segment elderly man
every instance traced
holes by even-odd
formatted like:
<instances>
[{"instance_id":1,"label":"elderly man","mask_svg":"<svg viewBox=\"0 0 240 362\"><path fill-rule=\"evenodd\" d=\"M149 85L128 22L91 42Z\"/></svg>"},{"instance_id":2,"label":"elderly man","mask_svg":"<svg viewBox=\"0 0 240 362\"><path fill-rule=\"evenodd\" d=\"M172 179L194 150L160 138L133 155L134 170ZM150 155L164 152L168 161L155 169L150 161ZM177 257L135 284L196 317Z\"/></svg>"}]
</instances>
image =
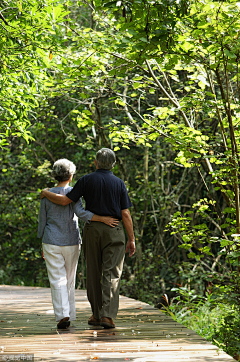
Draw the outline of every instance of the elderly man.
<instances>
[{"instance_id":1,"label":"elderly man","mask_svg":"<svg viewBox=\"0 0 240 362\"><path fill-rule=\"evenodd\" d=\"M135 253L135 245L132 220L128 208L132 205L127 192L126 187L123 181L115 176L110 170L114 167L116 161L114 152L106 147L97 152L95 161L96 171L86 175L79 179L73 189L66 195L54 194L45 190L42 191L41 197L46 197L51 201L57 204L66 205L73 201L78 201L80 197L84 197L86 204L86 209L101 216L111 216L119 220L119 225L113 228L97 221L93 221L89 224L85 224L83 232L83 248L86 261L87 271L87 294L92 310L92 316L88 319L88 324L96 326L100 325L106 328L114 328L115 326L113 319L117 315L119 303L119 296L120 280L123 267L125 247L125 237L122 222L124 224L128 237L126 248L130 257Z\"/></svg>"}]
</instances>

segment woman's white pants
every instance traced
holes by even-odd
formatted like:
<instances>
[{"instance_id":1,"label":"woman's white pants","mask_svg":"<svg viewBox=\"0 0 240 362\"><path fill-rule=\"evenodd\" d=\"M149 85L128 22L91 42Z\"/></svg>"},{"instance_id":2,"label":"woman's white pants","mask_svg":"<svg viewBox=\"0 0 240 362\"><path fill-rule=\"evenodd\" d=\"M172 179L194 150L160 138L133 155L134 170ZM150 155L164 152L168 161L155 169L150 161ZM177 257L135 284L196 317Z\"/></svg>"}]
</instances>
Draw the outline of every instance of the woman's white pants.
<instances>
[{"instance_id":1,"label":"woman's white pants","mask_svg":"<svg viewBox=\"0 0 240 362\"><path fill-rule=\"evenodd\" d=\"M76 319L75 302L75 282L76 272L78 261L81 245L65 246L60 246L49 244L42 243L45 260L51 289L52 300L55 316L57 322L66 317L70 317L70 321Z\"/></svg>"}]
</instances>

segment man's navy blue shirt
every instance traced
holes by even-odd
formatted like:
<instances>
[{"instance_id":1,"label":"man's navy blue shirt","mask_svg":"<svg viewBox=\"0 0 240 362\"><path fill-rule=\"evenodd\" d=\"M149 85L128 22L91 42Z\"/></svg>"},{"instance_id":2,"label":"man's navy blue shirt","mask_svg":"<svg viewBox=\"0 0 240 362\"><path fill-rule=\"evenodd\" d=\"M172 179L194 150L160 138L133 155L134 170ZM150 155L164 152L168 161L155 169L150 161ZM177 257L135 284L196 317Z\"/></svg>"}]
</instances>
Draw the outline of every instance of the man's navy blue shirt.
<instances>
[{"instance_id":1,"label":"man's navy blue shirt","mask_svg":"<svg viewBox=\"0 0 240 362\"><path fill-rule=\"evenodd\" d=\"M86 210L90 211L101 216L112 216L120 220L122 219L121 210L126 209L132 206L132 204L128 195L126 187L123 181L114 175L111 171L103 169L97 169L96 171L90 174L85 175L78 180L74 187L66 196L73 201L76 202L78 201L80 197L84 197L86 204Z\"/></svg>"}]
</instances>

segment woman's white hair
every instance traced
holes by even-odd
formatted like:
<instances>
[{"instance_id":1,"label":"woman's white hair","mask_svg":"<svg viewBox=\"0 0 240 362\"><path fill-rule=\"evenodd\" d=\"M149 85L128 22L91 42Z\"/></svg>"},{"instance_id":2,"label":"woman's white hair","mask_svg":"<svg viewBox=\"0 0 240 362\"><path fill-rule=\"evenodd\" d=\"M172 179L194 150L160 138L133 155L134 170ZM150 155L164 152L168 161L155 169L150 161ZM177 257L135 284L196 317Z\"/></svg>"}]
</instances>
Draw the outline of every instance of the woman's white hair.
<instances>
[{"instance_id":1,"label":"woman's white hair","mask_svg":"<svg viewBox=\"0 0 240 362\"><path fill-rule=\"evenodd\" d=\"M76 170L76 168L75 164L67 159L60 159L56 161L53 166L52 175L56 180L60 182L69 180L70 176L74 174Z\"/></svg>"}]
</instances>

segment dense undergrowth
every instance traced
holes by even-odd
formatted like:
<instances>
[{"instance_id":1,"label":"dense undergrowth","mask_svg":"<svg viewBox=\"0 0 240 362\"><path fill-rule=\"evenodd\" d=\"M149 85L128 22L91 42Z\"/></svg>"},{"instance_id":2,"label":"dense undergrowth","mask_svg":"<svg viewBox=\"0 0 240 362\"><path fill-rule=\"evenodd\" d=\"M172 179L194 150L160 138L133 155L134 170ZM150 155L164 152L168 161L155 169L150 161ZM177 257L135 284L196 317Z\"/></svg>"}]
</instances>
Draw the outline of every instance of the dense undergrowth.
<instances>
[{"instance_id":1,"label":"dense undergrowth","mask_svg":"<svg viewBox=\"0 0 240 362\"><path fill-rule=\"evenodd\" d=\"M231 303L221 302L218 299L218 294L208 294L204 297L197 295L195 291L190 291L186 288L180 288L173 288L177 296L170 301L168 305L157 306L161 307L161 311L171 316L173 319L198 333L201 336L218 347L225 352L230 355L238 361L240 361L240 319L239 306ZM133 279L129 281L123 280L121 288L123 294L130 297L134 297L138 296L139 299L152 305L156 305L156 295L147 286L145 287L139 288L139 282Z\"/></svg>"},{"instance_id":2,"label":"dense undergrowth","mask_svg":"<svg viewBox=\"0 0 240 362\"><path fill-rule=\"evenodd\" d=\"M121 286L121 294L133 298L140 300L161 309L165 313L169 315L178 322L193 330L208 341L215 345L238 361L240 361L240 321L238 279L238 275L235 280L232 271L232 276L231 283L223 283L218 273L207 273L200 265L193 269L191 262L187 262L180 265L172 264L168 266L165 260L158 255L154 255L150 249L142 253L142 257L140 262L131 267L128 265L131 260L126 259ZM162 293L167 293L169 297L168 303L162 297ZM225 279L227 275L225 270Z\"/></svg>"},{"instance_id":3,"label":"dense undergrowth","mask_svg":"<svg viewBox=\"0 0 240 362\"><path fill-rule=\"evenodd\" d=\"M176 321L195 331L200 335L217 346L222 350L230 355L238 361L240 361L240 321L239 308L233 305L224 304L220 303L216 303L213 296L209 295L206 301L199 302L198 304L194 304L194 302L182 302L178 304L167 307L166 312L170 314Z\"/></svg>"}]
</instances>

